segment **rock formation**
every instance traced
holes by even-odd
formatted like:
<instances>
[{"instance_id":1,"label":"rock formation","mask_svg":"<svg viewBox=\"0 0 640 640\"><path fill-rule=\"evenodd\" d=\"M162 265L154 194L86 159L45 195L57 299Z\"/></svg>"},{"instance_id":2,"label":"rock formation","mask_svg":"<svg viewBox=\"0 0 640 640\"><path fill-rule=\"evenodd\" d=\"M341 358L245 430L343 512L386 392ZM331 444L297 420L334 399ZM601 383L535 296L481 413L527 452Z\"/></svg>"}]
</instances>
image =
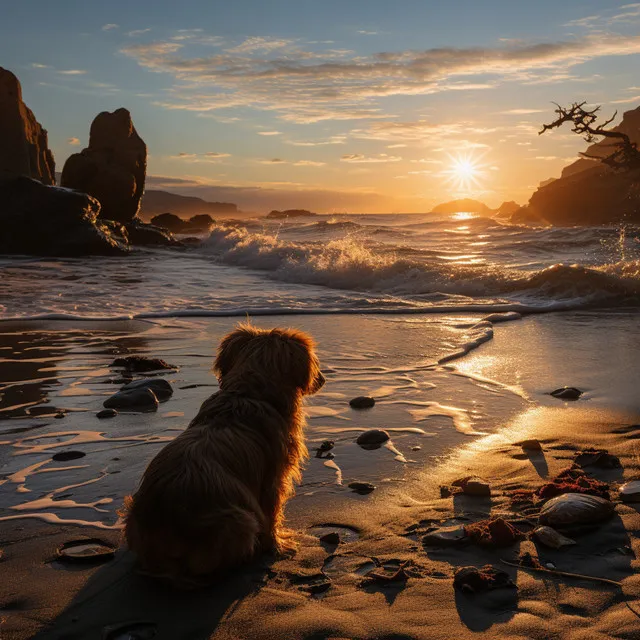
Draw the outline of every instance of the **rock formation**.
<instances>
[{"instance_id":1,"label":"rock formation","mask_svg":"<svg viewBox=\"0 0 640 640\"><path fill-rule=\"evenodd\" d=\"M156 226L166 229L173 233L193 233L197 232L208 231L215 222L213 218L207 214L201 214L193 216L186 220L172 213L163 213L152 218L151 223Z\"/></svg>"},{"instance_id":2,"label":"rock formation","mask_svg":"<svg viewBox=\"0 0 640 640\"><path fill-rule=\"evenodd\" d=\"M23 102L21 86L16 76L9 71L0 67L0 171L29 177L48 185L55 184L55 167L53 155L48 147L47 131L38 123L33 113Z\"/></svg>"},{"instance_id":3,"label":"rock formation","mask_svg":"<svg viewBox=\"0 0 640 640\"><path fill-rule=\"evenodd\" d=\"M520 205L514 201L504 201L500 206L494 213L495 217L502 218L509 218L516 210L520 209Z\"/></svg>"},{"instance_id":4,"label":"rock formation","mask_svg":"<svg viewBox=\"0 0 640 640\"><path fill-rule=\"evenodd\" d=\"M111 255L124 254L128 252L126 232L122 226L112 222L99 220L100 204L96 199L84 193L46 185L24 176L0 172L0 253L58 256Z\"/></svg>"},{"instance_id":5,"label":"rock formation","mask_svg":"<svg viewBox=\"0 0 640 640\"><path fill-rule=\"evenodd\" d=\"M272 210L266 217L269 219L284 219L302 217L310 217L315 216L318 214L302 209L292 209L288 210L281 211L277 210Z\"/></svg>"},{"instance_id":6,"label":"rock formation","mask_svg":"<svg viewBox=\"0 0 640 640\"><path fill-rule=\"evenodd\" d=\"M91 126L89 144L82 152L70 156L64 166L61 179L61 186L82 191L98 199L102 207L100 217L126 224L132 222L137 215L144 188L146 173L147 151L146 145L137 133L128 110L121 108L113 112L103 112L97 115Z\"/></svg>"},{"instance_id":7,"label":"rock formation","mask_svg":"<svg viewBox=\"0 0 640 640\"><path fill-rule=\"evenodd\" d=\"M224 215L234 215L239 212L236 204L224 202L210 202L194 196L186 196L161 190L147 189L143 196L139 216L146 220L166 212L171 212L186 219L198 214L207 214L213 217Z\"/></svg>"},{"instance_id":8,"label":"rock formation","mask_svg":"<svg viewBox=\"0 0 640 640\"><path fill-rule=\"evenodd\" d=\"M529 200L529 204L514 213L511 218L511 222L525 224L578 225L604 225L625 222L636 223L640 222L640 169L616 171L596 160L580 159L564 169L560 178L542 183ZM633 142L640 143L640 107L624 114L621 124L614 129L628 134ZM604 156L609 155L612 149L610 140L604 140L588 148L587 153Z\"/></svg>"},{"instance_id":9,"label":"rock formation","mask_svg":"<svg viewBox=\"0 0 640 640\"><path fill-rule=\"evenodd\" d=\"M452 214L462 212L469 212L478 213L482 215L491 215L492 211L487 205L479 201L467 198L448 202L437 205L432 209L432 213L443 214Z\"/></svg>"}]
</instances>

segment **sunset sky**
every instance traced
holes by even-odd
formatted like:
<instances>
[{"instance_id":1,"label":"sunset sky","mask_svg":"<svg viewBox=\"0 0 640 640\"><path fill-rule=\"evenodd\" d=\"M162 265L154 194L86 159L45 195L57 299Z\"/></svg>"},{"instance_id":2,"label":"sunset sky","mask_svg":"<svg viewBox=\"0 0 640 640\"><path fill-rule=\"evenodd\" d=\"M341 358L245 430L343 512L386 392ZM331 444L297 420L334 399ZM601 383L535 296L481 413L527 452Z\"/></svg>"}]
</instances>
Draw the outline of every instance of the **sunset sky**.
<instances>
[{"instance_id":1,"label":"sunset sky","mask_svg":"<svg viewBox=\"0 0 640 640\"><path fill-rule=\"evenodd\" d=\"M524 2L489 0L365 0L236 0L224 3L212 0L79 2L38 0L5 7L0 25L0 64L20 77L25 100L48 131L59 171L68 155L87 145L90 122L99 111L126 106L149 149L149 186L236 202L246 209L301 206L322 211L424 211L437 202L461 196L476 197L495 207L504 200L526 201L539 182L555 175L585 147L567 128L538 138L539 124L553 120L553 100L564 104L579 99L603 105L606 115L640 106L640 3L582 0Z\"/></svg>"}]
</instances>

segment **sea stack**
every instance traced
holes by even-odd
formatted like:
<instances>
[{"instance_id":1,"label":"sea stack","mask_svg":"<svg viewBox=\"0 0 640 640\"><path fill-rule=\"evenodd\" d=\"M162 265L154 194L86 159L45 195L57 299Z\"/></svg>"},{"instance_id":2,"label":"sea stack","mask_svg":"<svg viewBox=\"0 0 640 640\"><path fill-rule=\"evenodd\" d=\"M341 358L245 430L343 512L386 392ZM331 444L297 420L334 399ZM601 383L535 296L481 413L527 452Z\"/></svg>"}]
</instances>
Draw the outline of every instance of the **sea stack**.
<instances>
[{"instance_id":1,"label":"sea stack","mask_svg":"<svg viewBox=\"0 0 640 640\"><path fill-rule=\"evenodd\" d=\"M47 132L36 119L33 113L22 100L22 90L19 80L12 72L0 67L0 172L30 177L48 185L55 185L55 165L53 155L48 146Z\"/></svg>"},{"instance_id":2,"label":"sea stack","mask_svg":"<svg viewBox=\"0 0 640 640\"><path fill-rule=\"evenodd\" d=\"M64 166L61 181L61 186L85 192L96 198L102 205L100 217L104 219L113 220L123 224L131 223L136 218L144 190L147 159L147 147L136 131L129 111L123 107L113 112L102 112L94 119L90 129L89 145L79 153L69 157Z\"/></svg>"}]
</instances>

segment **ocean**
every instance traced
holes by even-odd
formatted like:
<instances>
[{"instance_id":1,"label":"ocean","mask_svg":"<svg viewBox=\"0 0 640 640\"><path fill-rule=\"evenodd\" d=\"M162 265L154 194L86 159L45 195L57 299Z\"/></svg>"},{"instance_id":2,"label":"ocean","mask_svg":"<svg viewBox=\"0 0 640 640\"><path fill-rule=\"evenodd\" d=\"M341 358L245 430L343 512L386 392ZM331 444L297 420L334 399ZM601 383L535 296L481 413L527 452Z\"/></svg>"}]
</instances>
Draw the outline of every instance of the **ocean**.
<instances>
[{"instance_id":1,"label":"ocean","mask_svg":"<svg viewBox=\"0 0 640 640\"><path fill-rule=\"evenodd\" d=\"M640 231L636 228L529 228L461 212L453 216L419 215L333 215L282 221L259 219L220 222L198 245L178 250L145 249L126 257L69 259L0 257L0 491L0 521L28 519L117 528L117 510L159 448L185 428L206 397L218 389L211 369L216 344L237 322L249 318L261 327L293 325L314 335L328 384L307 402L307 444L312 454L288 513L294 523L310 525L349 504L401 492L425 472L486 435L507 431L538 407L560 408L571 405L548 395L557 386L576 386L584 392L578 404L585 410L640 411L637 392L640 340ZM175 394L154 413L121 413L110 421L96 419L103 401L118 389L122 378L110 363L122 353L162 357L177 368L166 375ZM376 451L364 451L355 442L358 433L370 428L388 429L392 442ZM349 408L349 398L372 394L377 406L363 412ZM378 490L362 497L347 488L353 480L373 482ZM334 460L315 457L315 450L326 438L335 441ZM527 438L527 427L514 431L512 441Z\"/></svg>"}]
</instances>

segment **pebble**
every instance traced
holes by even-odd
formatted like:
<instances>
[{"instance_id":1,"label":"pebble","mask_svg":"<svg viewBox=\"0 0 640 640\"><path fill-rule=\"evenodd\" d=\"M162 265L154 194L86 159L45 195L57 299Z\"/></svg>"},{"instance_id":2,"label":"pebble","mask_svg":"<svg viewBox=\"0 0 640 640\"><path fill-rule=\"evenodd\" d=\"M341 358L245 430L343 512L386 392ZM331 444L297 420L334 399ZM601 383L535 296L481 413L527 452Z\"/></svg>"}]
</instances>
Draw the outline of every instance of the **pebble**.
<instances>
[{"instance_id":1,"label":"pebble","mask_svg":"<svg viewBox=\"0 0 640 640\"><path fill-rule=\"evenodd\" d=\"M549 562L545 564L545 567L550 570L554 570L556 569L556 565L554 563L550 562Z\"/></svg>"},{"instance_id":2,"label":"pebble","mask_svg":"<svg viewBox=\"0 0 640 640\"><path fill-rule=\"evenodd\" d=\"M166 380L162 378L146 378L126 383L121 389L121 391L128 391L136 389L151 389L159 401L163 401L169 399L173 394L173 389L170 383Z\"/></svg>"},{"instance_id":3,"label":"pebble","mask_svg":"<svg viewBox=\"0 0 640 640\"><path fill-rule=\"evenodd\" d=\"M565 546L569 546L577 544L575 540L569 538L563 535L551 527L547 526L539 526L531 533L535 538L544 545L555 549L559 549Z\"/></svg>"},{"instance_id":4,"label":"pebble","mask_svg":"<svg viewBox=\"0 0 640 640\"><path fill-rule=\"evenodd\" d=\"M443 527L427 533L422 537L422 544L430 546L451 546L458 545L464 542L469 542L465 531L464 526L454 526L450 527Z\"/></svg>"},{"instance_id":5,"label":"pebble","mask_svg":"<svg viewBox=\"0 0 640 640\"><path fill-rule=\"evenodd\" d=\"M626 483L619 488L619 495L620 499L624 502L640 502L640 480L636 480L634 481L630 481Z\"/></svg>"},{"instance_id":6,"label":"pebble","mask_svg":"<svg viewBox=\"0 0 640 640\"><path fill-rule=\"evenodd\" d=\"M353 491L362 495L368 494L372 492L376 489L376 486L368 482L354 481L348 485Z\"/></svg>"},{"instance_id":7,"label":"pebble","mask_svg":"<svg viewBox=\"0 0 640 640\"><path fill-rule=\"evenodd\" d=\"M411 448L412 451L417 451L421 450L421 446L414 446L412 447Z\"/></svg>"},{"instance_id":8,"label":"pebble","mask_svg":"<svg viewBox=\"0 0 640 640\"><path fill-rule=\"evenodd\" d=\"M112 418L118 415L118 412L114 409L103 409L96 414L97 419L103 419Z\"/></svg>"},{"instance_id":9,"label":"pebble","mask_svg":"<svg viewBox=\"0 0 640 640\"><path fill-rule=\"evenodd\" d=\"M54 417L56 419L61 419L65 418L65 413L61 411L57 413L56 413Z\"/></svg>"},{"instance_id":10,"label":"pebble","mask_svg":"<svg viewBox=\"0 0 640 640\"><path fill-rule=\"evenodd\" d=\"M53 455L52 458L55 461L68 461L78 459L83 457L86 455L84 452L76 451L68 451L66 452L60 452Z\"/></svg>"},{"instance_id":11,"label":"pebble","mask_svg":"<svg viewBox=\"0 0 640 640\"><path fill-rule=\"evenodd\" d=\"M157 358L152 358L145 356L134 355L114 359L110 366L115 367L121 367L133 372L145 372L172 369L178 369L173 365L169 364L164 360Z\"/></svg>"},{"instance_id":12,"label":"pebble","mask_svg":"<svg viewBox=\"0 0 640 640\"><path fill-rule=\"evenodd\" d=\"M594 523L602 521L612 516L615 510L614 505L608 500L599 497L586 494L566 493L555 497L547 501L540 510L539 522L557 528L573 525Z\"/></svg>"},{"instance_id":13,"label":"pebble","mask_svg":"<svg viewBox=\"0 0 640 640\"><path fill-rule=\"evenodd\" d=\"M330 532L319 537L320 541L330 545L338 545L340 542L340 535L336 532Z\"/></svg>"},{"instance_id":14,"label":"pebble","mask_svg":"<svg viewBox=\"0 0 640 640\"><path fill-rule=\"evenodd\" d=\"M491 495L491 489L489 483L477 476L469 477L454 481L451 485L461 487L464 494L469 496L480 497L487 497Z\"/></svg>"},{"instance_id":15,"label":"pebble","mask_svg":"<svg viewBox=\"0 0 640 640\"><path fill-rule=\"evenodd\" d=\"M577 388L571 387L565 387L554 390L549 394L552 396L560 399L567 400L578 400L581 396L583 392Z\"/></svg>"},{"instance_id":16,"label":"pebble","mask_svg":"<svg viewBox=\"0 0 640 640\"><path fill-rule=\"evenodd\" d=\"M541 443L536 439L529 439L519 443L522 449L530 451L541 451L542 449Z\"/></svg>"},{"instance_id":17,"label":"pebble","mask_svg":"<svg viewBox=\"0 0 640 640\"><path fill-rule=\"evenodd\" d=\"M59 561L74 563L89 562L97 562L109 560L115 555L115 548L108 543L98 539L84 539L67 542L63 544L57 551Z\"/></svg>"},{"instance_id":18,"label":"pebble","mask_svg":"<svg viewBox=\"0 0 640 640\"><path fill-rule=\"evenodd\" d=\"M137 410L142 411L157 410L159 404L157 398L152 390L147 388L135 389L127 391L120 391L103 402L103 406L107 408Z\"/></svg>"},{"instance_id":19,"label":"pebble","mask_svg":"<svg viewBox=\"0 0 640 640\"><path fill-rule=\"evenodd\" d=\"M370 408L375 405L375 398L368 396L361 396L351 399L349 403L352 408L357 409L361 409Z\"/></svg>"},{"instance_id":20,"label":"pebble","mask_svg":"<svg viewBox=\"0 0 640 640\"><path fill-rule=\"evenodd\" d=\"M315 449L319 452L324 452L329 451L334 448L335 444L335 442L331 440L325 440Z\"/></svg>"},{"instance_id":21,"label":"pebble","mask_svg":"<svg viewBox=\"0 0 640 640\"><path fill-rule=\"evenodd\" d=\"M360 434L356 439L356 443L361 446L378 446L390 440L389 432L379 429L372 429Z\"/></svg>"}]
</instances>

